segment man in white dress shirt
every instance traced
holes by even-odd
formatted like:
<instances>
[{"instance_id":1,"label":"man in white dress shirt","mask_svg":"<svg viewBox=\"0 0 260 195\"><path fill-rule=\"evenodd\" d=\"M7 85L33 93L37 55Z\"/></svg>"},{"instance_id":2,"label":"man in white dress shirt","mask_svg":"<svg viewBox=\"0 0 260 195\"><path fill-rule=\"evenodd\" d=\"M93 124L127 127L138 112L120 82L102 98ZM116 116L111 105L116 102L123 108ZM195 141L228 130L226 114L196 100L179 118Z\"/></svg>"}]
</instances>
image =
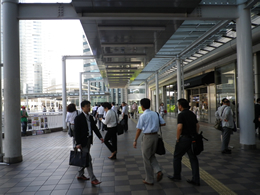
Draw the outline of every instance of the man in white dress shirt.
<instances>
[{"instance_id":1,"label":"man in white dress shirt","mask_svg":"<svg viewBox=\"0 0 260 195\"><path fill-rule=\"evenodd\" d=\"M112 107L111 109L115 111L117 115L118 110L118 108L119 107L115 106L115 102L113 102L111 103Z\"/></svg>"},{"instance_id":2,"label":"man in white dress shirt","mask_svg":"<svg viewBox=\"0 0 260 195\"><path fill-rule=\"evenodd\" d=\"M103 104L101 104L97 111L97 116L98 120L99 118L103 118L105 110L104 109ZM98 126L99 130L100 130L104 131L103 127L103 123L99 120L98 121Z\"/></svg>"},{"instance_id":3,"label":"man in white dress shirt","mask_svg":"<svg viewBox=\"0 0 260 195\"><path fill-rule=\"evenodd\" d=\"M140 101L142 109L144 112L139 118L137 126L136 125L137 130L135 139L133 145L135 149L137 145L137 140L141 133L142 132L143 134L141 146L144 166L146 176L144 180L143 179L143 183L149 185L153 185L154 183L154 170L157 174L157 182L158 182L162 179L163 175L161 168L155 156L158 140L158 133L160 126L165 126L166 124L165 122L160 115L155 112L150 110L150 100L146 98L145 98Z\"/></svg>"}]
</instances>

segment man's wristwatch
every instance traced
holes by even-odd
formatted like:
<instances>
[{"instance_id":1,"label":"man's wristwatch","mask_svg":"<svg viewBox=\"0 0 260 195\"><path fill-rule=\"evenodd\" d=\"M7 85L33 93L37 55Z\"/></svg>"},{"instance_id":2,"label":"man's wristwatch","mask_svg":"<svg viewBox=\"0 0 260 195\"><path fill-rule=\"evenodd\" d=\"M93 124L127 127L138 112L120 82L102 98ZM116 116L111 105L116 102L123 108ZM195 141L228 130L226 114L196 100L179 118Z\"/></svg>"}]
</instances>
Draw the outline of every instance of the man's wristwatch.
<instances>
[{"instance_id":1,"label":"man's wristwatch","mask_svg":"<svg viewBox=\"0 0 260 195\"><path fill-rule=\"evenodd\" d=\"M134 140L134 142L137 142L137 140Z\"/></svg>"}]
</instances>

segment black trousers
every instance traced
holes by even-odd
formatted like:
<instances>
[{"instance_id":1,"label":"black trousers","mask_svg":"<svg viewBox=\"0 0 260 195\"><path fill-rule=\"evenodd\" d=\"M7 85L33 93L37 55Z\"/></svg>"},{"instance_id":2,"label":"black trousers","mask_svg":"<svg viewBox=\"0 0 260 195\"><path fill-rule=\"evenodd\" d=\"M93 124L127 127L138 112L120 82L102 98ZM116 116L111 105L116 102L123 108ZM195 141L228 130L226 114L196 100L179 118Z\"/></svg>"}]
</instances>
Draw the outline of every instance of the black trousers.
<instances>
[{"instance_id":1,"label":"black trousers","mask_svg":"<svg viewBox=\"0 0 260 195\"><path fill-rule=\"evenodd\" d=\"M27 126L27 122L22 122L22 132L23 130L22 134L25 135L26 134Z\"/></svg>"},{"instance_id":2,"label":"black trousers","mask_svg":"<svg viewBox=\"0 0 260 195\"><path fill-rule=\"evenodd\" d=\"M174 177L179 178L181 178L182 163L181 163L183 155L184 157L185 153L187 153L189 158L192 170L192 180L197 183L200 183L199 167L199 163L196 155L193 154L191 149L192 139L191 137L182 136L176 144L175 149L173 162L174 170Z\"/></svg>"},{"instance_id":3,"label":"black trousers","mask_svg":"<svg viewBox=\"0 0 260 195\"><path fill-rule=\"evenodd\" d=\"M104 142L107 147L111 152L112 153L116 151L117 151L117 127L113 127L111 128L107 128L107 132L105 136ZM111 143L109 143L109 140L111 140Z\"/></svg>"},{"instance_id":4,"label":"black trousers","mask_svg":"<svg viewBox=\"0 0 260 195\"><path fill-rule=\"evenodd\" d=\"M124 118L123 118L125 122L125 125L124 130L127 131L128 129L128 115L124 115Z\"/></svg>"}]
</instances>

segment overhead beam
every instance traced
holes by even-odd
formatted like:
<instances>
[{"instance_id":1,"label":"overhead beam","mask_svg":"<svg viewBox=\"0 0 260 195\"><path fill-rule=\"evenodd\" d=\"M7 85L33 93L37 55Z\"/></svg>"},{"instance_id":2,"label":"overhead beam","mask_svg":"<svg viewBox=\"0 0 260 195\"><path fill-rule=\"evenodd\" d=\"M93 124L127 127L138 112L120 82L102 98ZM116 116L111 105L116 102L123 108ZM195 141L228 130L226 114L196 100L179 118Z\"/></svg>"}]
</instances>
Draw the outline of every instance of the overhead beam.
<instances>
[{"instance_id":1,"label":"overhead beam","mask_svg":"<svg viewBox=\"0 0 260 195\"><path fill-rule=\"evenodd\" d=\"M130 54L104 54L103 57L106 58L139 58L137 57L141 58L146 57L146 54L144 54L136 53L137 54L134 53Z\"/></svg>"},{"instance_id":2,"label":"overhead beam","mask_svg":"<svg viewBox=\"0 0 260 195\"><path fill-rule=\"evenodd\" d=\"M106 68L106 70L137 70L137 67L133 67L131 68Z\"/></svg>"},{"instance_id":3,"label":"overhead beam","mask_svg":"<svg viewBox=\"0 0 260 195\"><path fill-rule=\"evenodd\" d=\"M101 47L154 47L154 44L152 43L103 43L102 42Z\"/></svg>"},{"instance_id":4,"label":"overhead beam","mask_svg":"<svg viewBox=\"0 0 260 195\"><path fill-rule=\"evenodd\" d=\"M119 65L117 64L126 65L135 64L139 64L139 65L143 62L139 61L135 61L137 62L106 62L103 64L108 65Z\"/></svg>"},{"instance_id":5,"label":"overhead beam","mask_svg":"<svg viewBox=\"0 0 260 195\"><path fill-rule=\"evenodd\" d=\"M19 10L18 17L19 20L47 20L68 19L91 20L221 20L234 19L238 18L237 7L236 5L199 5L191 14L185 13L99 13L101 12L93 13L77 13L72 5L73 4L62 3L58 3L54 4L50 3L18 3Z\"/></svg>"},{"instance_id":6,"label":"overhead beam","mask_svg":"<svg viewBox=\"0 0 260 195\"><path fill-rule=\"evenodd\" d=\"M67 60L75 60L90 59L95 59L95 56L93 55L66 55L62 57Z\"/></svg>"},{"instance_id":7,"label":"overhead beam","mask_svg":"<svg viewBox=\"0 0 260 195\"><path fill-rule=\"evenodd\" d=\"M136 73L133 71L129 71L131 72L107 72L107 74L127 74Z\"/></svg>"},{"instance_id":8,"label":"overhead beam","mask_svg":"<svg viewBox=\"0 0 260 195\"><path fill-rule=\"evenodd\" d=\"M123 31L123 30L128 31L132 30L133 32L133 30L140 31L163 31L167 28L164 26L105 26L99 25L98 28L100 30L106 30L106 31L110 30L114 31L118 30Z\"/></svg>"}]
</instances>

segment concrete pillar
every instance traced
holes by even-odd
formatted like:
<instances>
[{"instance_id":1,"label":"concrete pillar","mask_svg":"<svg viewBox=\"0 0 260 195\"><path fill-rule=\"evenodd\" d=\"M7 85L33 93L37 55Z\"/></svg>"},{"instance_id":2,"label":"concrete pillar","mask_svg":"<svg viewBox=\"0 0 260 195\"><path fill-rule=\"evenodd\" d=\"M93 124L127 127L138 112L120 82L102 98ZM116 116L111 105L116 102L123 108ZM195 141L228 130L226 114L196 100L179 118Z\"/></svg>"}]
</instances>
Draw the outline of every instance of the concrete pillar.
<instances>
[{"instance_id":1,"label":"concrete pillar","mask_svg":"<svg viewBox=\"0 0 260 195\"><path fill-rule=\"evenodd\" d=\"M90 80L88 80L88 101L90 101L91 103L90 96Z\"/></svg>"},{"instance_id":2,"label":"concrete pillar","mask_svg":"<svg viewBox=\"0 0 260 195\"><path fill-rule=\"evenodd\" d=\"M80 71L79 76L79 107L81 111L82 94L82 74Z\"/></svg>"},{"instance_id":3,"label":"concrete pillar","mask_svg":"<svg viewBox=\"0 0 260 195\"><path fill-rule=\"evenodd\" d=\"M155 111L158 112L159 112L159 83L158 72L156 72L155 75L155 79L156 93L156 100Z\"/></svg>"},{"instance_id":4,"label":"concrete pillar","mask_svg":"<svg viewBox=\"0 0 260 195\"><path fill-rule=\"evenodd\" d=\"M66 83L66 59L64 56L62 59L62 104L63 120L63 131L67 131L66 117L67 111L67 100Z\"/></svg>"},{"instance_id":5,"label":"concrete pillar","mask_svg":"<svg viewBox=\"0 0 260 195\"><path fill-rule=\"evenodd\" d=\"M257 98L260 98L260 52L256 52L258 53L254 53L254 67L255 73L254 71L255 85L255 100L257 100Z\"/></svg>"},{"instance_id":6,"label":"concrete pillar","mask_svg":"<svg viewBox=\"0 0 260 195\"><path fill-rule=\"evenodd\" d=\"M237 43L237 59L238 81L238 102L240 102L239 107L240 136L240 143L243 149L252 149L256 148L255 133L255 129L253 121L254 115L254 105L253 101L254 97L253 82L253 72L252 49L252 39L251 22L250 9L245 9L246 5L243 0L238 0L238 11L239 17L236 21Z\"/></svg>"},{"instance_id":7,"label":"concrete pillar","mask_svg":"<svg viewBox=\"0 0 260 195\"><path fill-rule=\"evenodd\" d=\"M127 104L128 100L128 88L126 86L125 91L125 101Z\"/></svg>"},{"instance_id":8,"label":"concrete pillar","mask_svg":"<svg viewBox=\"0 0 260 195\"><path fill-rule=\"evenodd\" d=\"M115 91L116 98L116 102L119 102L118 93L118 88L116 88L116 93Z\"/></svg>"},{"instance_id":9,"label":"concrete pillar","mask_svg":"<svg viewBox=\"0 0 260 195\"><path fill-rule=\"evenodd\" d=\"M177 68L177 87L178 99L182 98L182 90L181 86L182 87L181 85L182 81L181 66L180 60L177 56L176 60Z\"/></svg>"},{"instance_id":10,"label":"concrete pillar","mask_svg":"<svg viewBox=\"0 0 260 195\"><path fill-rule=\"evenodd\" d=\"M20 104L20 71L19 48L19 22L17 18L18 16L18 0L9 0L2 2L3 14L3 64L5 65L4 72L4 87L5 91L4 96L5 102L4 106L5 114L5 134L4 151L5 155L4 158L4 162L9 163L17 163L22 161L21 141Z\"/></svg>"}]
</instances>

